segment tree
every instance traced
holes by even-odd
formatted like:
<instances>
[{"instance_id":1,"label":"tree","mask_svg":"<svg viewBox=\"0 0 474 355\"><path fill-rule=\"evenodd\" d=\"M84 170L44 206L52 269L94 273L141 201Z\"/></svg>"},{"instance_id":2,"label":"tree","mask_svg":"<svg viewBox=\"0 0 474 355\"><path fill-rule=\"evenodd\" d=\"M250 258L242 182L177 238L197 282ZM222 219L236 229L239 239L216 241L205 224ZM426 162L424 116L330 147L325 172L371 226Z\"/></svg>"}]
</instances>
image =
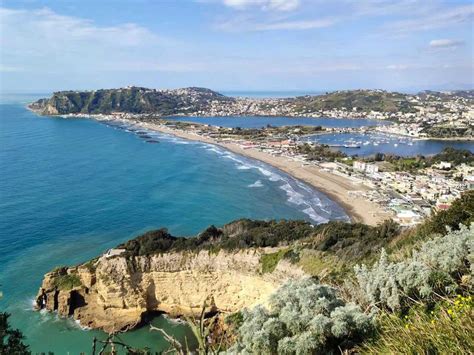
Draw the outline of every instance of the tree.
<instances>
[{"instance_id":1,"label":"tree","mask_svg":"<svg viewBox=\"0 0 474 355\"><path fill-rule=\"evenodd\" d=\"M0 312L0 354L11 355L20 355L31 354L28 345L23 344L24 337L22 333L17 329L11 329L8 319L10 316L10 314L4 312Z\"/></svg>"}]
</instances>

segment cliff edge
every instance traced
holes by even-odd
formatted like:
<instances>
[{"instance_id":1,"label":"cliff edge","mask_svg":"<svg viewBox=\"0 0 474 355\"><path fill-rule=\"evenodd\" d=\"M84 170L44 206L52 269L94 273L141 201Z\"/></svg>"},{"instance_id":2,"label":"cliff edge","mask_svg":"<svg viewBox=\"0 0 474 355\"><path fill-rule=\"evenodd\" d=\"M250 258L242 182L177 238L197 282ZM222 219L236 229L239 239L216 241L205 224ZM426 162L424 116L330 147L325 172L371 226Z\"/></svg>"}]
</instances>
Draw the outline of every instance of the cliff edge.
<instances>
[{"instance_id":1,"label":"cliff edge","mask_svg":"<svg viewBox=\"0 0 474 355\"><path fill-rule=\"evenodd\" d=\"M164 229L150 232L110 250L98 258L78 266L57 268L45 275L36 299L36 308L57 311L60 316L71 316L85 326L111 332L131 329L142 323L148 314L155 312L163 312L173 317L198 314L201 310L203 303L207 298L208 312L235 312L243 308L266 302L267 297L278 287L288 279L304 277L305 273L301 269L284 258L270 269L262 264L262 256L282 251L285 247L246 247L242 242L250 229L258 230L268 232L279 228L278 222L258 222L264 225L249 225L254 222L243 220L225 226L221 229L211 227L195 238L179 238L171 236ZM312 228L304 222L283 222L293 224L303 237ZM228 246L242 244L244 248L234 249ZM270 238L279 238L274 232Z\"/></svg>"}]
</instances>

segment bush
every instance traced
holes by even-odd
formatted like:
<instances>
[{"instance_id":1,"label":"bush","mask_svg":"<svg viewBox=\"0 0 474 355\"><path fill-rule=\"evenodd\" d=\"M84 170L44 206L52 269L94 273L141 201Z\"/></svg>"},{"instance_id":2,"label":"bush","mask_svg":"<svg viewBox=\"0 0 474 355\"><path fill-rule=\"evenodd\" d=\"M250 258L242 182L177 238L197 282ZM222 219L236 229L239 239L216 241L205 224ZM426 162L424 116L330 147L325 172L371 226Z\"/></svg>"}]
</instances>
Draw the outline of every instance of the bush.
<instances>
[{"instance_id":1,"label":"bush","mask_svg":"<svg viewBox=\"0 0 474 355\"><path fill-rule=\"evenodd\" d=\"M286 254L287 250L283 249L273 253L265 254L261 255L260 260L261 265L262 269L262 273L270 273L274 271L279 262L284 256Z\"/></svg>"},{"instance_id":2,"label":"bush","mask_svg":"<svg viewBox=\"0 0 474 355\"><path fill-rule=\"evenodd\" d=\"M459 296L454 300L443 304L432 311L428 311L422 307L416 307L407 315L402 317L392 314L384 313L379 316L377 323L378 327L377 336L372 340L361 346L356 351L361 353L382 354L394 353L399 354L470 354L474 348L474 315L472 297L465 297Z\"/></svg>"},{"instance_id":3,"label":"bush","mask_svg":"<svg viewBox=\"0 0 474 355\"><path fill-rule=\"evenodd\" d=\"M219 229L212 225L197 236L188 238L182 237L177 237L170 235L166 229L161 229L148 232L118 246L118 248L126 249L126 255L131 256L141 256L167 252L188 250L192 251L207 250L215 252L221 249L227 250L231 250L254 247L274 247L307 237L313 232L313 228L308 222L302 221L275 220L267 221L255 221L247 219L242 219L230 223Z\"/></svg>"},{"instance_id":4,"label":"bush","mask_svg":"<svg viewBox=\"0 0 474 355\"><path fill-rule=\"evenodd\" d=\"M337 296L336 290L330 286L318 284L314 279L309 279L290 281L285 284L275 293L270 298L270 309L258 306L251 310L243 310L243 322L239 329L239 337L237 343L229 349L229 353L289 354L340 353L340 349L350 349L373 331L372 317L365 314L354 304L347 304Z\"/></svg>"},{"instance_id":5,"label":"bush","mask_svg":"<svg viewBox=\"0 0 474 355\"><path fill-rule=\"evenodd\" d=\"M70 290L74 288L82 285L81 281L78 275L76 274L62 274L64 275L59 275L55 277L54 282L55 287L56 287L61 290Z\"/></svg>"},{"instance_id":6,"label":"bush","mask_svg":"<svg viewBox=\"0 0 474 355\"><path fill-rule=\"evenodd\" d=\"M418 228L415 231L415 238L423 238L431 236L433 234L446 234L446 227L453 229L457 229L460 224L469 225L474 221L474 190L470 190L463 193L460 198L453 202L450 208L439 212L435 214Z\"/></svg>"},{"instance_id":7,"label":"bush","mask_svg":"<svg viewBox=\"0 0 474 355\"><path fill-rule=\"evenodd\" d=\"M474 253L474 222L469 228L461 225L459 230L449 232L445 237L437 237L424 243L418 251L413 251L412 256L406 260L395 263L389 261L384 250L379 261L370 268L364 265L354 267L359 290L364 301L371 305L392 310L399 310L407 306L414 300L421 300L428 301L439 294L444 295L452 294L461 287L472 287L472 280Z\"/></svg>"},{"instance_id":8,"label":"bush","mask_svg":"<svg viewBox=\"0 0 474 355\"><path fill-rule=\"evenodd\" d=\"M29 347L23 343L24 337L22 333L17 329L11 329L10 325L8 321L10 314L2 312L0 312L0 354L25 355L30 354Z\"/></svg>"}]
</instances>

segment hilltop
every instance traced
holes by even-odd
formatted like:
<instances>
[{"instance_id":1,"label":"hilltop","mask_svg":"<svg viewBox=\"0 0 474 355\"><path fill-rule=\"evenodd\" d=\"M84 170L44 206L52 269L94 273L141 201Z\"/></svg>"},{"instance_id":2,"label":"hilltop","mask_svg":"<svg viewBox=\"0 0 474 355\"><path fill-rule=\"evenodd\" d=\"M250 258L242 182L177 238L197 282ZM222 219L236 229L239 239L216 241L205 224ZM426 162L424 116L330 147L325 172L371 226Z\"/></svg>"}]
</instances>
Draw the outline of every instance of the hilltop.
<instances>
[{"instance_id":1,"label":"hilltop","mask_svg":"<svg viewBox=\"0 0 474 355\"><path fill-rule=\"evenodd\" d=\"M122 112L122 113L168 115L183 114L207 107L211 101L215 100L220 101L226 101L233 100L209 89L193 87L171 90L159 90L140 87L128 87L116 89L105 89L90 91L62 91L53 93L52 97L48 99L41 99L29 106L44 115L83 114L109 114L113 112Z\"/></svg>"},{"instance_id":2,"label":"hilltop","mask_svg":"<svg viewBox=\"0 0 474 355\"><path fill-rule=\"evenodd\" d=\"M317 96L303 96L294 98L276 99L231 98L209 89L195 87L171 90L161 90L138 87L117 88L92 91L67 91L55 92L50 99L40 99L29 107L47 115L80 114L108 114L115 112L138 114L153 114L161 116L193 114L212 114L238 115L252 114L257 115L267 115L300 114L311 113L315 114L334 109L368 113L374 111L393 113L398 112L416 112L405 94L388 92L380 90L367 90L339 91Z\"/></svg>"}]
</instances>

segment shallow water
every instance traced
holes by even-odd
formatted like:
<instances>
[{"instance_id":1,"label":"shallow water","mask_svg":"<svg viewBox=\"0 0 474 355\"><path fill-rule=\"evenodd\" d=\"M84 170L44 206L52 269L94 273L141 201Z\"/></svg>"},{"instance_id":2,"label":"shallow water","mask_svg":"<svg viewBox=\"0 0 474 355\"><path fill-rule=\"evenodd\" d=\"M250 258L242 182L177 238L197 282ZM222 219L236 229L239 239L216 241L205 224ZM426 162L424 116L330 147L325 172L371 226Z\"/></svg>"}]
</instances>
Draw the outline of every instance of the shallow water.
<instances>
[{"instance_id":1,"label":"shallow water","mask_svg":"<svg viewBox=\"0 0 474 355\"><path fill-rule=\"evenodd\" d=\"M317 135L305 138L305 140L318 142L324 144L355 144L361 148L346 148L342 147L338 149L349 155L369 156L376 153L388 153L403 156L430 155L438 153L447 147L453 147L459 149L467 149L474 152L474 141L459 141L437 140L416 140L411 138L391 136L377 133L364 134L360 133L344 133L340 134L327 134Z\"/></svg>"},{"instance_id":2,"label":"shallow water","mask_svg":"<svg viewBox=\"0 0 474 355\"><path fill-rule=\"evenodd\" d=\"M170 120L185 121L224 127L257 128L261 128L268 125L277 126L293 126L297 125L316 126L335 128L349 127L353 128L365 126L373 126L390 124L390 122L377 120L365 119L354 119L340 118L336 119L332 118L309 118L285 117L281 116L273 117L267 117L247 116L243 117L237 116L227 116L225 117L169 117Z\"/></svg>"},{"instance_id":3,"label":"shallow water","mask_svg":"<svg viewBox=\"0 0 474 355\"><path fill-rule=\"evenodd\" d=\"M0 309L12 313L11 323L23 331L33 352L53 351L57 354L89 352L93 336L104 337L101 332L81 329L74 321L59 318L53 314L32 311L32 302L44 274L55 266L82 262L144 231L165 226L175 235L193 235L211 224L220 225L242 217L265 219L278 218L305 219L315 224L331 219L347 219L345 212L327 197L285 174L265 164L241 157L217 147L197 142L191 142L160 134L148 133L160 143L152 144L126 127L111 127L92 120L39 117L24 108L23 103L33 98L9 97L0 107L0 288L5 295L0 301ZM145 328L124 334L122 338L132 346L149 346L158 351L166 349L167 345L159 335ZM158 316L155 321L179 338L190 337L189 329Z\"/></svg>"}]
</instances>

